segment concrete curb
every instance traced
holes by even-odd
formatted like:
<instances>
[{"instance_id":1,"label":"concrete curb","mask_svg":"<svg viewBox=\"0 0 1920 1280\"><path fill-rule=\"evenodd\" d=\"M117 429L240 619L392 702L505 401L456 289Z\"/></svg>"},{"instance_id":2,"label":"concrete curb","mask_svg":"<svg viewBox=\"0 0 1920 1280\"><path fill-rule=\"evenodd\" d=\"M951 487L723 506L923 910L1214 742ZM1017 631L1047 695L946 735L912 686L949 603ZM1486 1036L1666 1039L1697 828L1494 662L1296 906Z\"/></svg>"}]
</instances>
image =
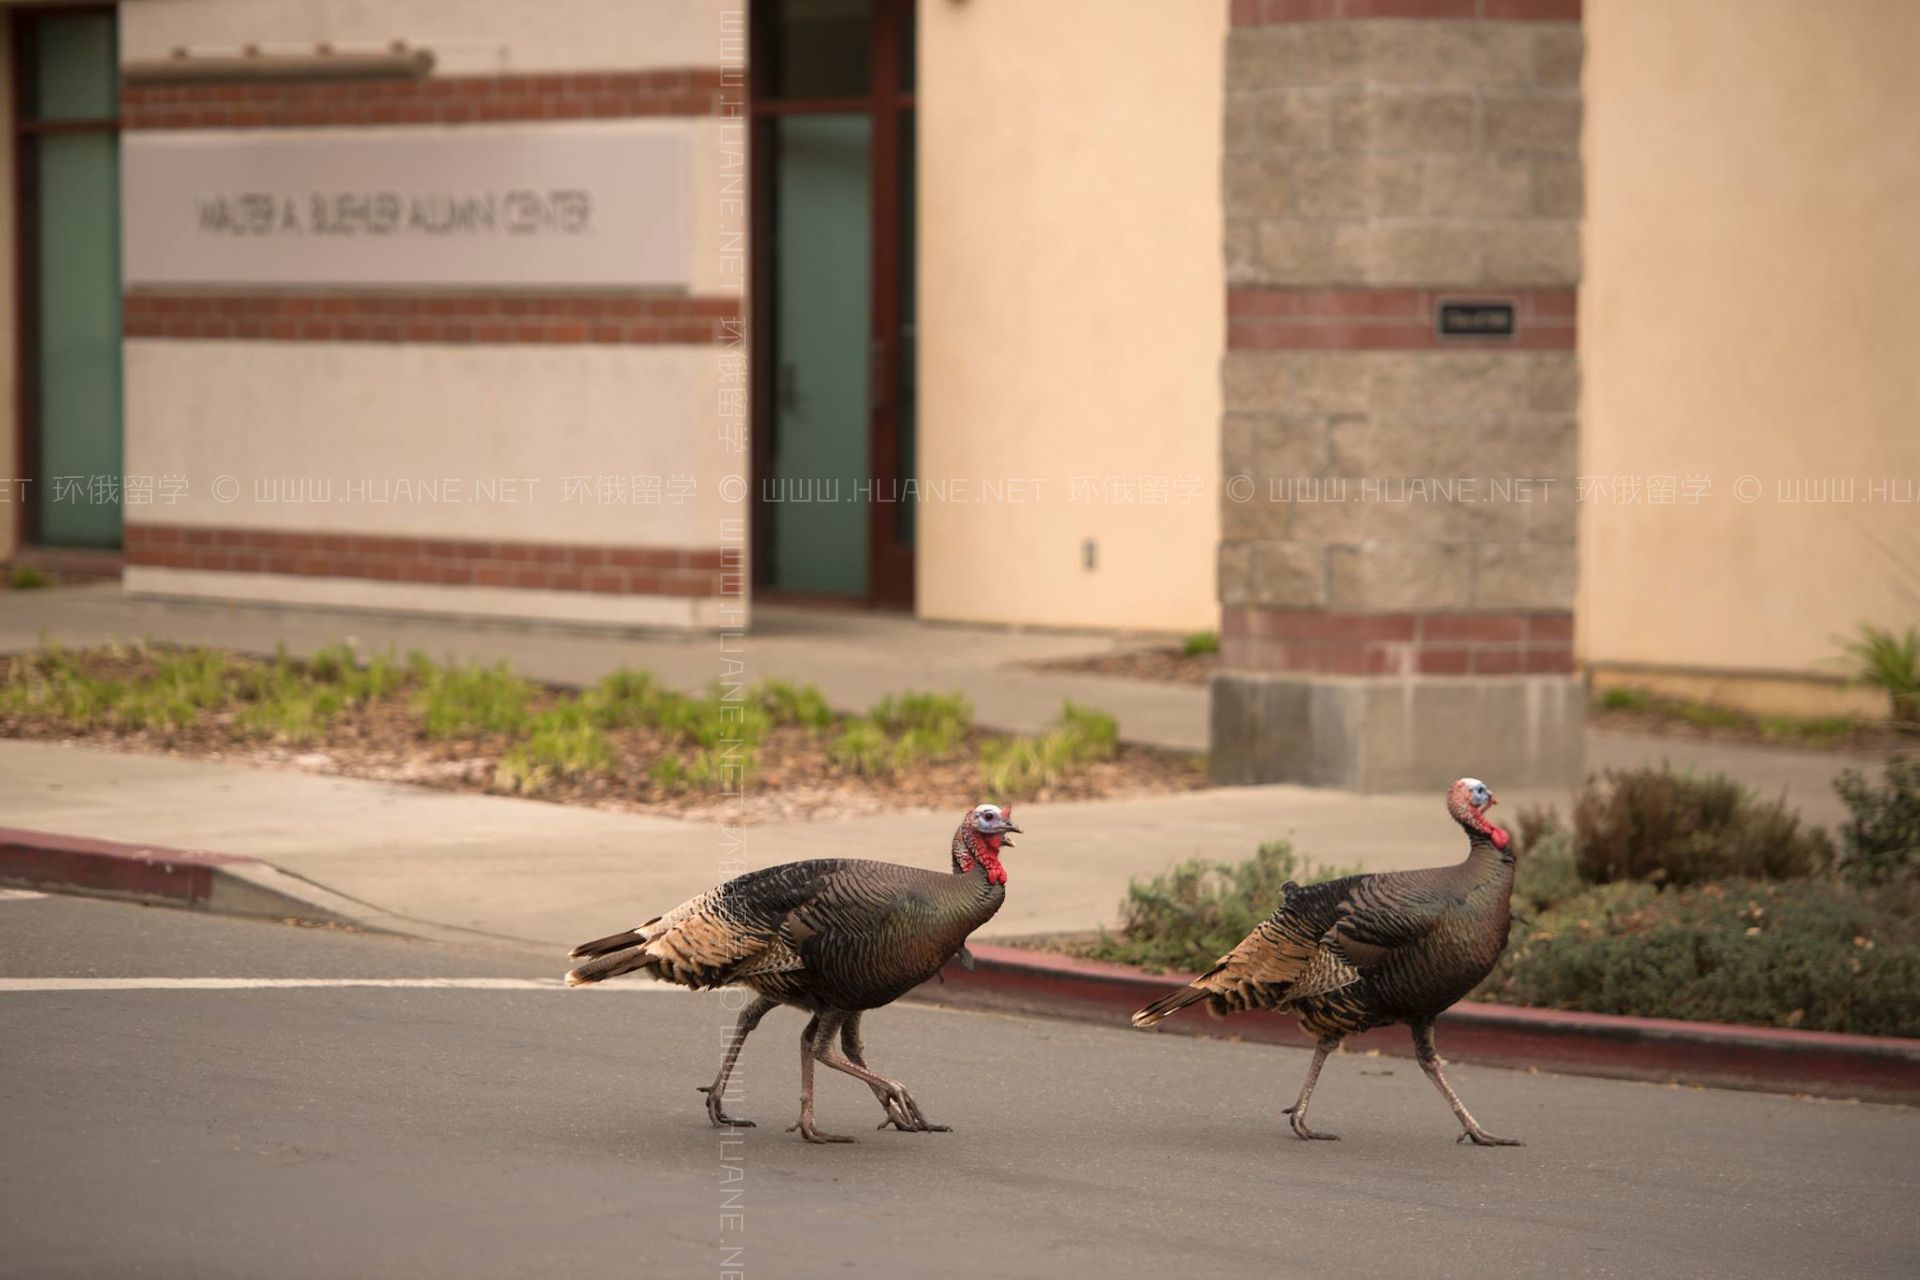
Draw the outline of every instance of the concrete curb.
<instances>
[{"instance_id":1,"label":"concrete curb","mask_svg":"<svg viewBox=\"0 0 1920 1280\"><path fill-rule=\"evenodd\" d=\"M1920 1040L1678 1021L1462 1002L1440 1019L1437 1040L1447 1060L1576 1074L1920 1105ZM1155 975L1127 967L1002 946L973 943L974 970L950 962L939 980L917 989L916 998L948 1006L1040 1014L1125 1026L1131 1013L1181 983L1179 977ZM1179 1013L1159 1026L1172 1033L1308 1047L1313 1043L1293 1018L1246 1014L1218 1021L1201 1010ZM1403 1029L1387 1028L1348 1044L1394 1056L1412 1056L1411 1039Z\"/></svg>"},{"instance_id":2,"label":"concrete curb","mask_svg":"<svg viewBox=\"0 0 1920 1280\"><path fill-rule=\"evenodd\" d=\"M369 927L362 905L256 859L202 851L188 851L0 826L0 884L209 911L227 915L276 920L289 919Z\"/></svg>"}]
</instances>

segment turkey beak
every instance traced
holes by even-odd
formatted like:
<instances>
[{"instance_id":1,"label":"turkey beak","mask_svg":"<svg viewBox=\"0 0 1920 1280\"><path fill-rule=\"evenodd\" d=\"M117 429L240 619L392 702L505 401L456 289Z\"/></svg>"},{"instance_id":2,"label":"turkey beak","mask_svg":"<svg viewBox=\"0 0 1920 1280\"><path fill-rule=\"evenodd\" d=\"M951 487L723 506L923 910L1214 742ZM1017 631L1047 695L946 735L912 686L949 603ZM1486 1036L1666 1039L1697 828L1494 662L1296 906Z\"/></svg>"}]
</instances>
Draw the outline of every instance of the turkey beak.
<instances>
[{"instance_id":1,"label":"turkey beak","mask_svg":"<svg viewBox=\"0 0 1920 1280\"><path fill-rule=\"evenodd\" d=\"M1494 794L1489 791L1489 797L1486 808L1490 809L1498 803L1497 798Z\"/></svg>"},{"instance_id":2,"label":"turkey beak","mask_svg":"<svg viewBox=\"0 0 1920 1280\"><path fill-rule=\"evenodd\" d=\"M1015 833L1024 834L1021 828L1008 820L1002 823L1001 834L1002 847L1009 848L1014 847L1014 842L1009 835Z\"/></svg>"}]
</instances>

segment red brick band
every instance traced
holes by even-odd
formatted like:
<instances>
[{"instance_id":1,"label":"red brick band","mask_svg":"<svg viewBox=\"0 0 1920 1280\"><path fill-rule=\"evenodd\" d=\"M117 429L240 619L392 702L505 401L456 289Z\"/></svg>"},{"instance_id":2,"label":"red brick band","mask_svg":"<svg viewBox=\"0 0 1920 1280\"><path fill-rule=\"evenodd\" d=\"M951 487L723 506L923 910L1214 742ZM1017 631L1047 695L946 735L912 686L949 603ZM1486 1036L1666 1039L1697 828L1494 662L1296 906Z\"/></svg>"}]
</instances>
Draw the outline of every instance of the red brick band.
<instances>
[{"instance_id":1,"label":"red brick band","mask_svg":"<svg viewBox=\"0 0 1920 1280\"><path fill-rule=\"evenodd\" d=\"M723 86L720 68L678 68L643 71L327 80L161 84L123 83L119 96L123 129L269 128L469 123L646 117L705 117L719 113ZM736 99L745 91L737 85L731 89Z\"/></svg>"},{"instance_id":2,"label":"red brick band","mask_svg":"<svg viewBox=\"0 0 1920 1280\"><path fill-rule=\"evenodd\" d=\"M1230 607L1223 610L1222 649L1225 666L1246 670L1357 675L1434 675L1564 673L1574 670L1572 614L1568 612L1496 613L1342 613Z\"/></svg>"},{"instance_id":3,"label":"red brick band","mask_svg":"<svg viewBox=\"0 0 1920 1280\"><path fill-rule=\"evenodd\" d=\"M1574 350L1577 338L1577 290L1558 289L1276 288L1247 287L1228 290L1228 347L1235 349L1357 350L1430 350L1465 346L1477 349ZM1515 334L1510 337L1442 337L1437 334L1436 311L1441 302L1512 302L1515 307Z\"/></svg>"},{"instance_id":4,"label":"red brick band","mask_svg":"<svg viewBox=\"0 0 1920 1280\"><path fill-rule=\"evenodd\" d=\"M1233 26L1249 26L1312 21L1392 18L1511 21L1582 21L1582 0L1231 0L1230 13Z\"/></svg>"},{"instance_id":5,"label":"red brick band","mask_svg":"<svg viewBox=\"0 0 1920 1280\"><path fill-rule=\"evenodd\" d=\"M718 595L723 553L717 550L478 541L142 523L124 527L124 550L126 565L224 572L245 572L449 585L699 598Z\"/></svg>"},{"instance_id":6,"label":"red brick band","mask_svg":"<svg viewBox=\"0 0 1920 1280\"><path fill-rule=\"evenodd\" d=\"M390 292L163 292L139 289L123 298L123 330L128 338L463 343L711 344L721 339L730 323L737 332L743 306L737 298L624 294L491 292L410 294Z\"/></svg>"}]
</instances>

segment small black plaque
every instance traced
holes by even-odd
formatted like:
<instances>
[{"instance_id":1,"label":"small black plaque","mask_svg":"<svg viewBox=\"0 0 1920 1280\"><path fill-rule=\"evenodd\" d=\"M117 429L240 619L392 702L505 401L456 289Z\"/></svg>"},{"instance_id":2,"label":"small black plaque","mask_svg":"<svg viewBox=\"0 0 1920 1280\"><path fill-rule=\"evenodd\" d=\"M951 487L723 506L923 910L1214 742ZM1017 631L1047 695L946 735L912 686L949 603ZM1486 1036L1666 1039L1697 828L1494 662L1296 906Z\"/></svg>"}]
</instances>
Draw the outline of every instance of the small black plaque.
<instances>
[{"instance_id":1,"label":"small black plaque","mask_svg":"<svg viewBox=\"0 0 1920 1280\"><path fill-rule=\"evenodd\" d=\"M1441 338L1510 339L1516 334L1516 308L1514 302L1497 300L1440 300L1437 308L1436 331Z\"/></svg>"}]
</instances>

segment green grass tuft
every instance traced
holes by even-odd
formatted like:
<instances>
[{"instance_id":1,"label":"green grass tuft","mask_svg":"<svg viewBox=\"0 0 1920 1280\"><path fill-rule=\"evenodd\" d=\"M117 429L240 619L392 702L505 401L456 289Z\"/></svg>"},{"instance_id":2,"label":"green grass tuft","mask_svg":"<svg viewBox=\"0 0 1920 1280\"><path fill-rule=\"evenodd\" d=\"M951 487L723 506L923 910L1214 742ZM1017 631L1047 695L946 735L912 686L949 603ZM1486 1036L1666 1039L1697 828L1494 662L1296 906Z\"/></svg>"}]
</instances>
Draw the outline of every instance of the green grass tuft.
<instances>
[{"instance_id":1,"label":"green grass tuft","mask_svg":"<svg viewBox=\"0 0 1920 1280\"><path fill-rule=\"evenodd\" d=\"M1182 639L1181 654L1188 657L1217 654L1220 648L1220 638L1216 631L1206 630L1189 634Z\"/></svg>"}]
</instances>

